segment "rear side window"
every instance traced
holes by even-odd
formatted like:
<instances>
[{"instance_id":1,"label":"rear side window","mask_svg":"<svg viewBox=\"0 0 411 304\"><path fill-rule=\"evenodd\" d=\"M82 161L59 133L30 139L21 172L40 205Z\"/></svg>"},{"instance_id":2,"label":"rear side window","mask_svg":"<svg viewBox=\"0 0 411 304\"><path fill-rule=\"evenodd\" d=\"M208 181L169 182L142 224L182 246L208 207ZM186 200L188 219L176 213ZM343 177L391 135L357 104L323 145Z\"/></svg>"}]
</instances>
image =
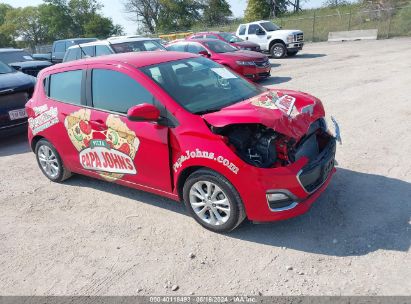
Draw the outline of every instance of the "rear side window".
<instances>
[{"instance_id":1,"label":"rear side window","mask_svg":"<svg viewBox=\"0 0 411 304\"><path fill-rule=\"evenodd\" d=\"M66 62L76 60L80 58L80 49L78 48L72 48L74 49L69 49L67 50L67 54L64 59L63 61Z\"/></svg>"},{"instance_id":2,"label":"rear side window","mask_svg":"<svg viewBox=\"0 0 411 304\"><path fill-rule=\"evenodd\" d=\"M78 105L82 104L81 103L81 91L82 77L83 73L82 70L76 70L74 71L69 71L50 75L50 81L49 79L50 86L48 92L49 97L55 100L66 102Z\"/></svg>"},{"instance_id":3,"label":"rear side window","mask_svg":"<svg viewBox=\"0 0 411 304\"><path fill-rule=\"evenodd\" d=\"M96 45L96 56L99 56L112 54L112 53L109 48L108 46L102 45Z\"/></svg>"},{"instance_id":4,"label":"rear side window","mask_svg":"<svg viewBox=\"0 0 411 304\"><path fill-rule=\"evenodd\" d=\"M210 39L218 39L218 37L214 35L209 34L205 36L205 38Z\"/></svg>"},{"instance_id":5,"label":"rear side window","mask_svg":"<svg viewBox=\"0 0 411 304\"><path fill-rule=\"evenodd\" d=\"M55 44L54 51L55 52L64 52L66 51L65 42L58 42Z\"/></svg>"},{"instance_id":6,"label":"rear side window","mask_svg":"<svg viewBox=\"0 0 411 304\"><path fill-rule=\"evenodd\" d=\"M152 104L154 99L153 95L133 79L127 75L113 70L94 69L92 73L92 93L93 105L95 108L105 110L122 113L127 113L128 109L136 105L144 103L148 103Z\"/></svg>"},{"instance_id":7,"label":"rear side window","mask_svg":"<svg viewBox=\"0 0 411 304\"><path fill-rule=\"evenodd\" d=\"M184 52L185 50L186 43L177 43L166 47L168 51L171 51Z\"/></svg>"},{"instance_id":8,"label":"rear side window","mask_svg":"<svg viewBox=\"0 0 411 304\"><path fill-rule=\"evenodd\" d=\"M188 52L192 53L197 54L201 51L207 51L204 47L199 44L195 43L190 43L188 46Z\"/></svg>"},{"instance_id":9,"label":"rear side window","mask_svg":"<svg viewBox=\"0 0 411 304\"><path fill-rule=\"evenodd\" d=\"M80 49L81 53L82 56L80 57L85 58L93 57L94 55L94 46L86 46L88 47L83 47Z\"/></svg>"},{"instance_id":10,"label":"rear side window","mask_svg":"<svg viewBox=\"0 0 411 304\"><path fill-rule=\"evenodd\" d=\"M245 25L241 25L239 29L239 35L245 35L246 31L246 26Z\"/></svg>"}]
</instances>

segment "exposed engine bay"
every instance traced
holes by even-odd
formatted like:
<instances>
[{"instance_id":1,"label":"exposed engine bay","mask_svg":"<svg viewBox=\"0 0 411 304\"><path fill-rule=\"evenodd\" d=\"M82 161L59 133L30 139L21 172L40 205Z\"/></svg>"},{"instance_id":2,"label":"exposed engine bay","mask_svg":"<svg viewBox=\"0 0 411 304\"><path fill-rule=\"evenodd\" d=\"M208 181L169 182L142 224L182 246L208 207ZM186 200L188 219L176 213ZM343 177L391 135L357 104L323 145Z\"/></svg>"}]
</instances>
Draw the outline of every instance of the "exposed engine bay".
<instances>
[{"instance_id":1,"label":"exposed engine bay","mask_svg":"<svg viewBox=\"0 0 411 304\"><path fill-rule=\"evenodd\" d=\"M310 127L306 135L297 142L297 141L260 124L236 124L213 130L216 133L224 136L228 139L228 144L242 160L256 167L263 168L268 168L284 166L294 162L303 157L308 157L310 161L314 160L322 151L327 145L332 137L327 131L325 120L321 119L313 123Z\"/></svg>"}]
</instances>

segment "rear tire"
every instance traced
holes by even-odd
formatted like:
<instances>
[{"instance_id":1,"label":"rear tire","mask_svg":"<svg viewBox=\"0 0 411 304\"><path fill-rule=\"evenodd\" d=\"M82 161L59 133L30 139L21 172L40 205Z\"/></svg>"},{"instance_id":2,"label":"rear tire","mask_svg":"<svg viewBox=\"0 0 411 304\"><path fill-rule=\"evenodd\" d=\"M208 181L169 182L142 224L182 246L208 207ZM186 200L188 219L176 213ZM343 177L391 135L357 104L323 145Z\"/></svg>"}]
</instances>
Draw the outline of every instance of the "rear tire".
<instances>
[{"instance_id":1,"label":"rear tire","mask_svg":"<svg viewBox=\"0 0 411 304\"><path fill-rule=\"evenodd\" d=\"M45 176L49 179L54 182L61 182L67 179L73 175L64 165L59 154L53 145L48 141L44 139L40 139L36 144L35 151L37 162L41 170Z\"/></svg>"},{"instance_id":2,"label":"rear tire","mask_svg":"<svg viewBox=\"0 0 411 304\"><path fill-rule=\"evenodd\" d=\"M232 231L245 219L245 211L240 197L237 191L231 183L226 178L214 171L206 169L201 169L191 174L186 181L183 188L183 196L185 205L191 216L202 226L211 231L220 233Z\"/></svg>"},{"instance_id":3,"label":"rear tire","mask_svg":"<svg viewBox=\"0 0 411 304\"><path fill-rule=\"evenodd\" d=\"M287 54L287 50L285 45L282 43L278 42L273 44L270 49L270 53L272 57L278 59L282 58Z\"/></svg>"}]
</instances>

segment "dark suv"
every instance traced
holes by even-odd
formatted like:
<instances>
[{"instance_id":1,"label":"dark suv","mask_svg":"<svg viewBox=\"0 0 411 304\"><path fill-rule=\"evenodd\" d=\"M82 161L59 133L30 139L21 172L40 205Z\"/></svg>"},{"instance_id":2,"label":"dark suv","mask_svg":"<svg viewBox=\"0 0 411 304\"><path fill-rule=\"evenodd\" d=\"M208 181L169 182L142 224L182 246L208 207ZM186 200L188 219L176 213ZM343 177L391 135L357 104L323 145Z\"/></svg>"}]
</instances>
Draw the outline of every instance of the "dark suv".
<instances>
[{"instance_id":1,"label":"dark suv","mask_svg":"<svg viewBox=\"0 0 411 304\"><path fill-rule=\"evenodd\" d=\"M29 75L36 77L39 71L51 65L50 61L40 61L33 59L32 55L22 49L6 48L0 48L0 61L8 65L17 70Z\"/></svg>"}]
</instances>

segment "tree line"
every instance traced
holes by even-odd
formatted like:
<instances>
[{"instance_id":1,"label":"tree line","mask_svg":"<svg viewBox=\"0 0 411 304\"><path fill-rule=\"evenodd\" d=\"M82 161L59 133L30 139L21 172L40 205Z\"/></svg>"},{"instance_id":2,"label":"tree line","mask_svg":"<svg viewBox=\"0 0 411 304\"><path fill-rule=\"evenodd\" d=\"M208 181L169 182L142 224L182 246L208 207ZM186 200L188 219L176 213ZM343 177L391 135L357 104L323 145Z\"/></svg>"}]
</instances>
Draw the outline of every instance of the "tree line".
<instances>
[{"instance_id":1,"label":"tree line","mask_svg":"<svg viewBox=\"0 0 411 304\"><path fill-rule=\"evenodd\" d=\"M72 37L90 37L105 38L109 36L123 34L123 28L119 25L114 24L111 19L102 15L101 12L102 4L96 0L44 0L44 3L37 6L28 6L21 8L14 8L8 4L0 3L0 47L12 46L16 46L18 40L22 40L25 45L33 49L37 45L47 44L58 39L64 39Z\"/></svg>"}]
</instances>

